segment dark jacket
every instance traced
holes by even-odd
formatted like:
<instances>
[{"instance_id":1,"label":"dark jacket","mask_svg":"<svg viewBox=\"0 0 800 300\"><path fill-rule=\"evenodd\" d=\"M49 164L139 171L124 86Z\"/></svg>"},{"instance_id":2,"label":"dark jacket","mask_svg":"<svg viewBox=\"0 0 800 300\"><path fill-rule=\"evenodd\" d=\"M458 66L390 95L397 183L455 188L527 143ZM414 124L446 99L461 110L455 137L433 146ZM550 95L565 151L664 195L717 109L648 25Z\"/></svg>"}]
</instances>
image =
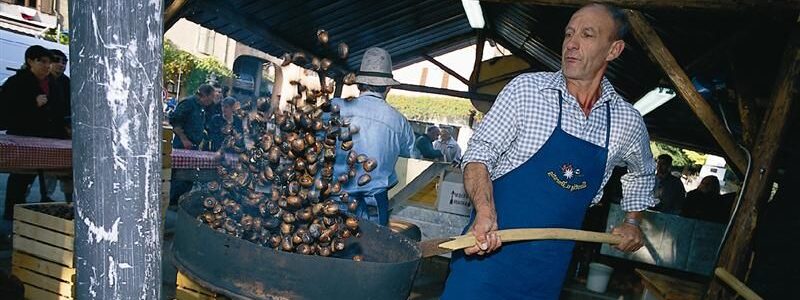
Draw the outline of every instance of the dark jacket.
<instances>
[{"instance_id":1,"label":"dark jacket","mask_svg":"<svg viewBox=\"0 0 800 300\"><path fill-rule=\"evenodd\" d=\"M426 135L424 134L416 139L415 146L420 153L422 158L429 159L440 159L444 157L441 151L434 149L432 145L433 141Z\"/></svg>"},{"instance_id":2,"label":"dark jacket","mask_svg":"<svg viewBox=\"0 0 800 300\"><path fill-rule=\"evenodd\" d=\"M68 76L64 75L57 77L51 75L50 84L50 93L55 95L58 92L57 99L59 101L54 103L53 111L54 115L54 121L61 122L61 127L71 127L70 120L71 122L71 106L70 83L70 79Z\"/></svg>"},{"instance_id":3,"label":"dark jacket","mask_svg":"<svg viewBox=\"0 0 800 300\"><path fill-rule=\"evenodd\" d=\"M182 128L185 134L192 144L192 150L199 150L201 145L208 140L206 129L206 125L207 115L206 108L201 105L197 96L190 96L179 102L174 112L172 112L169 118L170 124L176 128ZM184 147L177 133L173 139L173 148L179 149L183 149Z\"/></svg>"},{"instance_id":4,"label":"dark jacket","mask_svg":"<svg viewBox=\"0 0 800 300\"><path fill-rule=\"evenodd\" d=\"M62 93L51 82L49 86L48 101L43 107L37 107L36 100L38 95L45 94L39 84L38 80L33 73L26 69L22 69L8 79L0 89L0 128L6 128L8 134L17 135L56 138L66 138L66 132L63 127L63 120L57 120L58 108L63 104Z\"/></svg>"},{"instance_id":5,"label":"dark jacket","mask_svg":"<svg viewBox=\"0 0 800 300\"><path fill-rule=\"evenodd\" d=\"M223 128L227 125L227 120L225 120L222 114L217 114L212 117L207 129L210 141L210 148L205 150L214 151L219 150L227 137L223 132ZM243 133L243 126L242 119L236 116L233 116L232 129L239 133L241 136ZM243 140L240 139L236 144L239 148L244 148Z\"/></svg>"}]
</instances>

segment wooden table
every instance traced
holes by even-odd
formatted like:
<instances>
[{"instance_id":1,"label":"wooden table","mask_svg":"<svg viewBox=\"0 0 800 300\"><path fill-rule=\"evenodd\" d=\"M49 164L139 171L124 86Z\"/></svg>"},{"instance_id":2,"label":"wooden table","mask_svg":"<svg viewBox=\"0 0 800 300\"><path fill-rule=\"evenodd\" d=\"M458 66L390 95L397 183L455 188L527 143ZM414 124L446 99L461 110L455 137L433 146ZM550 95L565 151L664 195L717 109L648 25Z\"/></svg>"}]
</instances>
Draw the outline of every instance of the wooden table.
<instances>
[{"instance_id":1,"label":"wooden table","mask_svg":"<svg viewBox=\"0 0 800 300\"><path fill-rule=\"evenodd\" d=\"M688 300L701 299L705 293L706 289L705 285L700 283L685 280L666 275L639 269L634 270L640 277L645 288L653 295L659 299L664 300L671 300L684 299Z\"/></svg>"}]
</instances>

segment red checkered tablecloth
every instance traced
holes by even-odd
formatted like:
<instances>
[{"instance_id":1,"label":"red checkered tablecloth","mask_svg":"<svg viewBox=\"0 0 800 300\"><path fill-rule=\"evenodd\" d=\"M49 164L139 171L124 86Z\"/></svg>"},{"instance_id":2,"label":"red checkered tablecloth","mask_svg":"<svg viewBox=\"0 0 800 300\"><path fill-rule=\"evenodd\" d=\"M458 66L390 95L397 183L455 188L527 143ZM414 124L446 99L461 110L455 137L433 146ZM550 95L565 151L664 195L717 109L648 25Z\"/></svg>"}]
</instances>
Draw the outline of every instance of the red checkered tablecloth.
<instances>
[{"instance_id":1,"label":"red checkered tablecloth","mask_svg":"<svg viewBox=\"0 0 800 300\"><path fill-rule=\"evenodd\" d=\"M57 169L68 169L72 167L71 146L71 140L65 140L30 137L0 134L0 169L6 170L23 169L48 170Z\"/></svg>"},{"instance_id":2,"label":"red checkered tablecloth","mask_svg":"<svg viewBox=\"0 0 800 300\"><path fill-rule=\"evenodd\" d=\"M68 169L72 168L71 140L65 140L0 134L0 170L8 171L19 170L51 170ZM179 149L173 149L171 154L172 160L172 168L177 169L214 169L220 164L215 152L198 151Z\"/></svg>"},{"instance_id":3,"label":"red checkered tablecloth","mask_svg":"<svg viewBox=\"0 0 800 300\"><path fill-rule=\"evenodd\" d=\"M180 149L173 149L171 154L172 160L172 167L175 169L211 169L219 166L219 158L216 152L199 151Z\"/></svg>"}]
</instances>

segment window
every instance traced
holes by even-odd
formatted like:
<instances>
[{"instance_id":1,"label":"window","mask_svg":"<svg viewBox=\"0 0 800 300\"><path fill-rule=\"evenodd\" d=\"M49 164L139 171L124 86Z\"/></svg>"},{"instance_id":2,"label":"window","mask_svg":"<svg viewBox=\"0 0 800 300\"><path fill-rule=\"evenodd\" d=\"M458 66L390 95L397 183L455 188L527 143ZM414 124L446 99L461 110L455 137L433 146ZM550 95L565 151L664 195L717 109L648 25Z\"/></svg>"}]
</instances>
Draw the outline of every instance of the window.
<instances>
[{"instance_id":1,"label":"window","mask_svg":"<svg viewBox=\"0 0 800 300\"><path fill-rule=\"evenodd\" d=\"M203 54L209 54L213 53L214 45L215 32L201 26L198 34L197 51Z\"/></svg>"},{"instance_id":2,"label":"window","mask_svg":"<svg viewBox=\"0 0 800 300\"><path fill-rule=\"evenodd\" d=\"M37 2L40 2L37 0L16 0L16 5L18 5L28 7L37 8Z\"/></svg>"}]
</instances>

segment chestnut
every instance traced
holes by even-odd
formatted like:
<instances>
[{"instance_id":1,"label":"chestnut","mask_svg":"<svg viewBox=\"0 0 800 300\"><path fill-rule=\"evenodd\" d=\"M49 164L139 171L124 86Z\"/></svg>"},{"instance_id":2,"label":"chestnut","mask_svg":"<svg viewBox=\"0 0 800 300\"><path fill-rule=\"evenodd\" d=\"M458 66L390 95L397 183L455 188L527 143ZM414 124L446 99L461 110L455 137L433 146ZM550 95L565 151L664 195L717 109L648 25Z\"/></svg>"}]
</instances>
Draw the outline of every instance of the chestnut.
<instances>
[{"instance_id":1,"label":"chestnut","mask_svg":"<svg viewBox=\"0 0 800 300\"><path fill-rule=\"evenodd\" d=\"M358 179L358 183L357 181L358 186L362 186L370 182L371 180L371 176L368 174L362 174Z\"/></svg>"},{"instance_id":2,"label":"chestnut","mask_svg":"<svg viewBox=\"0 0 800 300\"><path fill-rule=\"evenodd\" d=\"M369 159L362 163L362 165L363 169L367 172L370 172L374 170L377 166L377 161L373 158L369 158Z\"/></svg>"}]
</instances>

